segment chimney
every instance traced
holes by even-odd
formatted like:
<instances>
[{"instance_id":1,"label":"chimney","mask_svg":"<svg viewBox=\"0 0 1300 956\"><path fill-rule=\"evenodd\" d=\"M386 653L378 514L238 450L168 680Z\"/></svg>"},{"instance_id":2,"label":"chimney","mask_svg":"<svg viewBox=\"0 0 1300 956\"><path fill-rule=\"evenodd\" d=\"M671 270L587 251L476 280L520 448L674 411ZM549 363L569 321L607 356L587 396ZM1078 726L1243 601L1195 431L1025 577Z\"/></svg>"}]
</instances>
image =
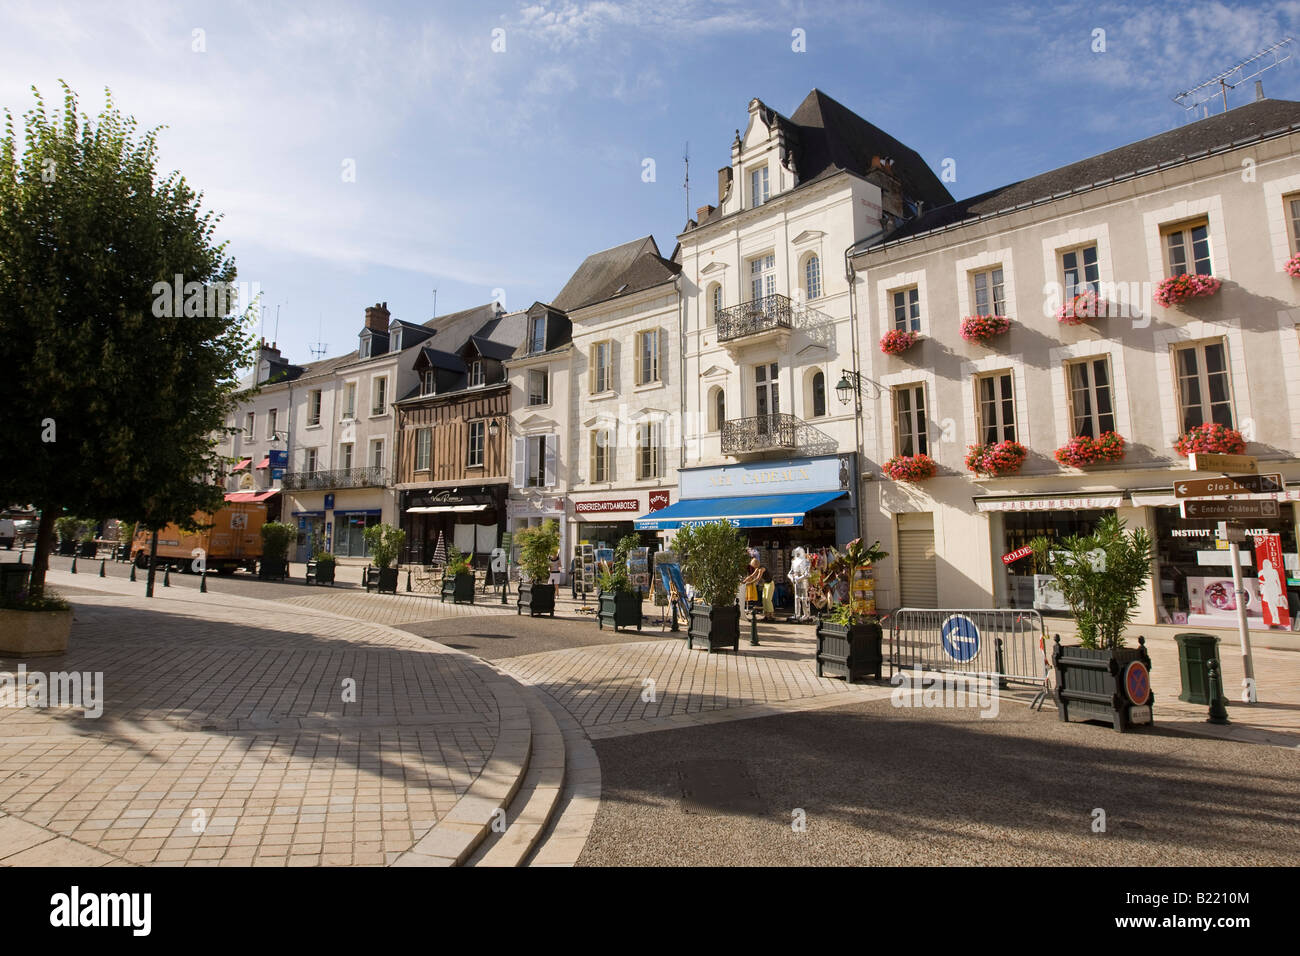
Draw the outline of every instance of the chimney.
<instances>
[{"instance_id":1,"label":"chimney","mask_svg":"<svg viewBox=\"0 0 1300 956\"><path fill-rule=\"evenodd\" d=\"M1255 80L1255 101L1257 102L1266 98L1263 90L1262 80Z\"/></svg>"},{"instance_id":2,"label":"chimney","mask_svg":"<svg viewBox=\"0 0 1300 956\"><path fill-rule=\"evenodd\" d=\"M266 382L279 370L285 367L287 363L283 358L273 342L269 347L263 338L259 342L256 376L257 385Z\"/></svg>"},{"instance_id":3,"label":"chimney","mask_svg":"<svg viewBox=\"0 0 1300 956\"><path fill-rule=\"evenodd\" d=\"M696 223L703 223L708 216L717 208L712 205L705 205L697 208Z\"/></svg>"},{"instance_id":4,"label":"chimney","mask_svg":"<svg viewBox=\"0 0 1300 956\"><path fill-rule=\"evenodd\" d=\"M723 204L731 187L733 175L733 171L731 165L718 169L718 201L720 206Z\"/></svg>"},{"instance_id":5,"label":"chimney","mask_svg":"<svg viewBox=\"0 0 1300 956\"><path fill-rule=\"evenodd\" d=\"M384 333L388 332L390 314L385 301L365 309L365 328L377 332Z\"/></svg>"}]
</instances>

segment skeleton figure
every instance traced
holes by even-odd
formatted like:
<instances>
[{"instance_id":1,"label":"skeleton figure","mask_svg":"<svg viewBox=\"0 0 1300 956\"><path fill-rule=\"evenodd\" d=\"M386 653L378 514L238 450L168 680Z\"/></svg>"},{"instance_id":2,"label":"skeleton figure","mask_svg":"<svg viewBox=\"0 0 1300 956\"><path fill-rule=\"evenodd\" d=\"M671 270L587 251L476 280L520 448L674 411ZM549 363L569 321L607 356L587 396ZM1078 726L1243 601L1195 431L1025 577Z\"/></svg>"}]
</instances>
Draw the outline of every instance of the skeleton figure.
<instances>
[{"instance_id":1,"label":"skeleton figure","mask_svg":"<svg viewBox=\"0 0 1300 956\"><path fill-rule=\"evenodd\" d=\"M794 619L798 621L804 621L810 619L808 580L811 569L810 563L803 548L797 546L792 553L792 560L788 575L793 585L795 610Z\"/></svg>"}]
</instances>

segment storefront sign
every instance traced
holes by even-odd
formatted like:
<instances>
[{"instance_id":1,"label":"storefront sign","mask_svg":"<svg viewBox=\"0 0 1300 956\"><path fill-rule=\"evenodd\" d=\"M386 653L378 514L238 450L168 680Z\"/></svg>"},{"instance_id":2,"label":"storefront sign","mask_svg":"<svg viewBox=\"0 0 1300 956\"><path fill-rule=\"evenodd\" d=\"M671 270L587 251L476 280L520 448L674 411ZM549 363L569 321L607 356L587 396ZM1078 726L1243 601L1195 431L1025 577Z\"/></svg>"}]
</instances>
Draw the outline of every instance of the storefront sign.
<instances>
[{"instance_id":1,"label":"storefront sign","mask_svg":"<svg viewBox=\"0 0 1300 956\"><path fill-rule=\"evenodd\" d=\"M648 500L648 510L651 512L659 510L666 507L670 504L670 492L665 491L653 491L649 493Z\"/></svg>"},{"instance_id":2,"label":"storefront sign","mask_svg":"<svg viewBox=\"0 0 1300 956\"><path fill-rule=\"evenodd\" d=\"M850 456L831 455L814 458L734 464L719 467L684 470L680 472L680 493L683 498L706 498L844 490L851 489L851 471Z\"/></svg>"},{"instance_id":3,"label":"storefront sign","mask_svg":"<svg viewBox=\"0 0 1300 956\"><path fill-rule=\"evenodd\" d=\"M1070 510L1104 510L1121 507L1122 495L1102 497L1048 498L1016 499L974 499L978 512L1004 511L1047 511Z\"/></svg>"},{"instance_id":4,"label":"storefront sign","mask_svg":"<svg viewBox=\"0 0 1300 956\"><path fill-rule=\"evenodd\" d=\"M1031 546L1025 546L1003 555L1001 559L1004 565L1009 565L1031 554L1033 550Z\"/></svg>"},{"instance_id":5,"label":"storefront sign","mask_svg":"<svg viewBox=\"0 0 1300 956\"><path fill-rule=\"evenodd\" d=\"M1279 493L1284 491L1283 477L1279 474L1252 475L1203 479L1191 479L1175 482L1173 488L1175 496L1180 499L1251 493Z\"/></svg>"},{"instance_id":6,"label":"storefront sign","mask_svg":"<svg viewBox=\"0 0 1300 956\"><path fill-rule=\"evenodd\" d=\"M287 468L288 460L288 454L287 450L279 450L271 449L268 454L271 479L276 480L282 479Z\"/></svg>"},{"instance_id":7,"label":"storefront sign","mask_svg":"<svg viewBox=\"0 0 1300 956\"><path fill-rule=\"evenodd\" d=\"M1256 500L1238 500L1224 499L1220 500L1188 499L1180 502L1181 516L1186 519L1211 518L1275 519L1280 515L1278 502L1270 499Z\"/></svg>"},{"instance_id":8,"label":"storefront sign","mask_svg":"<svg viewBox=\"0 0 1300 956\"><path fill-rule=\"evenodd\" d=\"M324 496L324 509L327 511L334 510L335 504L335 493L326 493Z\"/></svg>"},{"instance_id":9,"label":"storefront sign","mask_svg":"<svg viewBox=\"0 0 1300 956\"><path fill-rule=\"evenodd\" d=\"M640 510L639 499L620 499L622 500L598 501L580 501L575 503L575 512L582 514L588 513L635 512Z\"/></svg>"},{"instance_id":10,"label":"storefront sign","mask_svg":"<svg viewBox=\"0 0 1300 956\"><path fill-rule=\"evenodd\" d=\"M1291 622L1284 572L1285 561L1283 555L1281 537L1275 534L1255 535L1254 542L1259 591L1265 623L1271 626L1290 626Z\"/></svg>"}]
</instances>

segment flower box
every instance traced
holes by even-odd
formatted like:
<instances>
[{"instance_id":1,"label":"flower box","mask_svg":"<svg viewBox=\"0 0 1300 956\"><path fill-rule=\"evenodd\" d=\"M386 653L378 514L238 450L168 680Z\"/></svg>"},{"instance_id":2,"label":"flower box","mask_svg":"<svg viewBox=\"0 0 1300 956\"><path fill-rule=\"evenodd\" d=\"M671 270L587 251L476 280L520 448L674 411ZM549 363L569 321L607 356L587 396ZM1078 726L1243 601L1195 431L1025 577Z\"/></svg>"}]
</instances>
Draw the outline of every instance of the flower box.
<instances>
[{"instance_id":1,"label":"flower box","mask_svg":"<svg viewBox=\"0 0 1300 956\"><path fill-rule=\"evenodd\" d=\"M1079 468L1098 463L1121 461L1125 453L1125 443L1123 437L1112 431L1107 431L1095 438L1084 435L1075 437L1055 451L1055 459L1063 465Z\"/></svg>"},{"instance_id":2,"label":"flower box","mask_svg":"<svg viewBox=\"0 0 1300 956\"><path fill-rule=\"evenodd\" d=\"M960 326L961 337L965 340L980 343L986 342L999 335L1006 333L1010 327L1010 319L1000 315L972 315L962 319Z\"/></svg>"},{"instance_id":3,"label":"flower box","mask_svg":"<svg viewBox=\"0 0 1300 956\"><path fill-rule=\"evenodd\" d=\"M1246 443L1240 432L1217 423L1206 423L1191 429L1179 437L1174 444L1174 448L1180 455L1185 457L1193 453L1224 454L1240 454L1245 451Z\"/></svg>"},{"instance_id":4,"label":"flower box","mask_svg":"<svg viewBox=\"0 0 1300 956\"><path fill-rule=\"evenodd\" d=\"M1110 722L1115 731L1122 732L1134 726L1152 724L1154 697L1149 688L1149 672L1152 665L1142 636L1137 648L1090 649L1072 645L1062 645L1057 634L1052 649L1052 662L1054 670L1054 694L1060 721L1067 722L1073 717Z\"/></svg>"},{"instance_id":5,"label":"flower box","mask_svg":"<svg viewBox=\"0 0 1300 956\"><path fill-rule=\"evenodd\" d=\"M72 610L27 610L0 608L0 657L13 657L17 658L49 656L66 653L73 619Z\"/></svg>"},{"instance_id":6,"label":"flower box","mask_svg":"<svg viewBox=\"0 0 1300 956\"><path fill-rule=\"evenodd\" d=\"M635 627L639 632L642 628L642 600L639 592L602 592L599 597L598 628L603 630L604 623L610 623L616 632L621 627Z\"/></svg>"},{"instance_id":7,"label":"flower box","mask_svg":"<svg viewBox=\"0 0 1300 956\"><path fill-rule=\"evenodd\" d=\"M1158 284L1154 297L1157 304L1167 308L1175 306L1192 298L1213 296L1221 289L1222 281L1212 276L1189 273L1164 279Z\"/></svg>"},{"instance_id":8,"label":"flower box","mask_svg":"<svg viewBox=\"0 0 1300 956\"><path fill-rule=\"evenodd\" d=\"M1300 252L1290 258L1284 265L1284 271L1293 278L1300 278Z\"/></svg>"},{"instance_id":9,"label":"flower box","mask_svg":"<svg viewBox=\"0 0 1300 956\"><path fill-rule=\"evenodd\" d=\"M517 599L517 617L525 609L529 610L530 618L542 614L549 614L553 619L555 615L555 608L556 586L549 583L529 581L520 584Z\"/></svg>"},{"instance_id":10,"label":"flower box","mask_svg":"<svg viewBox=\"0 0 1300 956\"><path fill-rule=\"evenodd\" d=\"M879 623L865 623L850 625L842 625L823 620L819 622L816 632L817 647L816 658L816 676L821 677L828 673L832 676L844 677L849 683L870 676L880 680L883 662L882 645L883 629Z\"/></svg>"},{"instance_id":11,"label":"flower box","mask_svg":"<svg viewBox=\"0 0 1300 956\"><path fill-rule=\"evenodd\" d=\"M909 349L919 341L921 337L917 331L891 330L880 339L880 349L884 354L897 355L901 354Z\"/></svg>"},{"instance_id":12,"label":"flower box","mask_svg":"<svg viewBox=\"0 0 1300 956\"><path fill-rule=\"evenodd\" d=\"M1027 449L1021 443L1014 441L1003 441L992 444L969 446L965 462L967 468L974 473L991 477L999 477L1017 473L1028 454Z\"/></svg>"},{"instance_id":13,"label":"flower box","mask_svg":"<svg viewBox=\"0 0 1300 956\"><path fill-rule=\"evenodd\" d=\"M721 648L730 647L738 654L739 642L740 608L737 604L713 606L696 603L691 606L687 635L688 649L693 649L696 644L701 644L710 654Z\"/></svg>"},{"instance_id":14,"label":"flower box","mask_svg":"<svg viewBox=\"0 0 1300 956\"><path fill-rule=\"evenodd\" d=\"M1107 314L1108 304L1098 296L1095 292L1089 291L1074 296L1057 310L1056 317L1058 322L1063 324L1080 325Z\"/></svg>"},{"instance_id":15,"label":"flower box","mask_svg":"<svg viewBox=\"0 0 1300 956\"><path fill-rule=\"evenodd\" d=\"M933 478L937 472L937 463L926 454L918 454L909 456L895 456L883 464L882 469L889 478L896 481L919 482Z\"/></svg>"},{"instance_id":16,"label":"flower box","mask_svg":"<svg viewBox=\"0 0 1300 956\"><path fill-rule=\"evenodd\" d=\"M442 580L440 603L445 603L449 598L455 603L474 603L475 576L471 571L452 574L445 574Z\"/></svg>"}]
</instances>

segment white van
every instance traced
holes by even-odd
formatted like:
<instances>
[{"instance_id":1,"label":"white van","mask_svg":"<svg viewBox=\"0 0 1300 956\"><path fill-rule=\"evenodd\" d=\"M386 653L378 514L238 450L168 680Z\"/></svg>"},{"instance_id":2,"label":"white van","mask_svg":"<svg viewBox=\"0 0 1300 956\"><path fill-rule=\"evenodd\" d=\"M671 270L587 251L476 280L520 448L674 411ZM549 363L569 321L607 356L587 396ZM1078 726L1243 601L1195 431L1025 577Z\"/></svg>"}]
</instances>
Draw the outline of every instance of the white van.
<instances>
[{"instance_id":1,"label":"white van","mask_svg":"<svg viewBox=\"0 0 1300 956\"><path fill-rule=\"evenodd\" d=\"M6 548L12 550L15 541L16 533L16 527L15 523L12 519L4 518L0 518L0 544Z\"/></svg>"}]
</instances>

